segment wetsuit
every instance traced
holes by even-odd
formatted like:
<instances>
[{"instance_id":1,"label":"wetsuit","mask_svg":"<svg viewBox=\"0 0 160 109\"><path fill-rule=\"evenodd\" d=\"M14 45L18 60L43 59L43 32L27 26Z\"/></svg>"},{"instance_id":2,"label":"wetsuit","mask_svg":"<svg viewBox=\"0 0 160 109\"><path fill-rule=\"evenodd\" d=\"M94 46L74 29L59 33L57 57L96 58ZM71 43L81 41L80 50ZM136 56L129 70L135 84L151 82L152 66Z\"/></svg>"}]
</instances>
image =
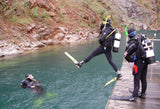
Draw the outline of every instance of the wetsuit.
<instances>
[{"instance_id":1,"label":"wetsuit","mask_svg":"<svg viewBox=\"0 0 160 109\"><path fill-rule=\"evenodd\" d=\"M21 87L24 88L32 88L32 86L35 86L35 81L32 79L27 78L25 79L21 82Z\"/></svg>"},{"instance_id":2,"label":"wetsuit","mask_svg":"<svg viewBox=\"0 0 160 109\"><path fill-rule=\"evenodd\" d=\"M140 86L140 82L139 84L140 80L142 84L142 89L141 93L144 94L145 94L147 87L147 80L146 82L147 70L148 64L144 58L142 58L140 49L139 48L138 44L138 40L134 39L130 39L127 43L128 43L128 47L127 45L125 52L126 51L128 52L126 56L124 57L131 60L128 61L133 62L134 62L132 74L134 75L134 88L132 96L135 97L139 96L138 95L138 93ZM134 58L133 55L131 58L127 58L130 57L132 54L134 54ZM130 48L130 50L127 49Z\"/></svg>"},{"instance_id":3,"label":"wetsuit","mask_svg":"<svg viewBox=\"0 0 160 109\"><path fill-rule=\"evenodd\" d=\"M24 79L21 83L21 87L26 89L27 88L32 90L32 92L39 94L37 95L42 95L46 93L46 90L42 87L41 86L41 82L39 82L33 79L25 78L27 79Z\"/></svg>"},{"instance_id":4,"label":"wetsuit","mask_svg":"<svg viewBox=\"0 0 160 109\"><path fill-rule=\"evenodd\" d=\"M92 59L92 58L96 56L104 53L108 61L115 71L116 73L118 70L118 69L117 65L113 62L112 57L112 53L111 53L114 37L115 33L111 34L107 39L104 38L108 35L114 30L111 25L106 25L104 32L101 32L101 38L99 40L100 46L93 51L88 57L84 59L84 63L86 63ZM99 28L103 29L104 25L102 28L102 26Z\"/></svg>"},{"instance_id":5,"label":"wetsuit","mask_svg":"<svg viewBox=\"0 0 160 109\"><path fill-rule=\"evenodd\" d=\"M137 59L134 63L135 68L133 68L134 82L134 90L132 95L133 97L137 97L138 96L138 92L140 87L140 82L141 80L142 88L141 93L144 94L145 94L147 87L147 82L146 78L147 74L147 68L148 64L145 60L141 59ZM135 69L136 71L136 66L138 70L137 71L136 73Z\"/></svg>"}]
</instances>

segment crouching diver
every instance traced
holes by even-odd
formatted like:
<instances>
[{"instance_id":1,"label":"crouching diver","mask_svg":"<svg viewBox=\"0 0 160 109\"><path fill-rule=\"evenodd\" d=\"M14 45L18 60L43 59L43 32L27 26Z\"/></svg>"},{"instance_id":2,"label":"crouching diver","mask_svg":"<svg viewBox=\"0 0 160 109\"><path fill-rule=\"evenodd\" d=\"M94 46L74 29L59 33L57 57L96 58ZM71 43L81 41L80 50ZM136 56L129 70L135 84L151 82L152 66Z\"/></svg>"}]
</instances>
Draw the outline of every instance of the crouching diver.
<instances>
[{"instance_id":1,"label":"crouching diver","mask_svg":"<svg viewBox=\"0 0 160 109\"><path fill-rule=\"evenodd\" d=\"M41 95L45 93L45 90L40 86L42 86L41 82L38 81L34 79L34 78L31 74L27 74L26 73L25 78L21 83L22 84L20 84L22 88L26 89L30 89L33 91L31 92L39 93L37 94Z\"/></svg>"},{"instance_id":2,"label":"crouching diver","mask_svg":"<svg viewBox=\"0 0 160 109\"><path fill-rule=\"evenodd\" d=\"M100 34L101 38L99 40L100 46L93 51L90 55L80 62L76 64L80 67L85 63L89 62L92 58L96 56L104 53L109 63L117 73L117 78L118 80L121 76L122 78L122 76L119 70L118 69L117 65L113 62L112 57L112 52L111 52L113 44L115 34L115 30L112 28L111 24L111 20L108 18L106 18L106 21L101 24L100 29Z\"/></svg>"},{"instance_id":3,"label":"crouching diver","mask_svg":"<svg viewBox=\"0 0 160 109\"><path fill-rule=\"evenodd\" d=\"M147 70L148 64L146 60L143 56L143 49L141 49L140 44L143 39L144 40L145 37L142 37L138 35L136 35L136 32L134 28L129 28L127 32L128 32L129 40L127 43L127 44L124 55L125 55L125 59L129 62L133 62L134 63L133 65L133 69L132 73L134 77L134 87L132 95L129 100L132 101L136 101L137 97L145 98L146 94L147 84L146 78L147 74ZM142 92L138 93L139 92L140 84L140 80L142 85L141 91ZM140 39L141 41L139 41Z\"/></svg>"}]
</instances>

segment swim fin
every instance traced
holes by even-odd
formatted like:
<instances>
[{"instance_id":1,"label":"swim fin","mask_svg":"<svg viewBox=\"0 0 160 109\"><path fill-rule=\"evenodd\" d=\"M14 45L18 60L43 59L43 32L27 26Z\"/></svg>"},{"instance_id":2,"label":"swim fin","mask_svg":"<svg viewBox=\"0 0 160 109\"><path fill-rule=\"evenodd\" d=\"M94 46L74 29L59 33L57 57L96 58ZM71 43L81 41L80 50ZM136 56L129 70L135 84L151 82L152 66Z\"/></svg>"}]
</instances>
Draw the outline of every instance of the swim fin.
<instances>
[{"instance_id":1,"label":"swim fin","mask_svg":"<svg viewBox=\"0 0 160 109\"><path fill-rule=\"evenodd\" d=\"M117 77L114 77L114 78L107 82L104 86L105 87L111 83L117 80Z\"/></svg>"},{"instance_id":2,"label":"swim fin","mask_svg":"<svg viewBox=\"0 0 160 109\"><path fill-rule=\"evenodd\" d=\"M80 67L76 64L80 63L72 56L67 52L64 52L65 55L70 59L71 59L74 64L79 68Z\"/></svg>"}]
</instances>

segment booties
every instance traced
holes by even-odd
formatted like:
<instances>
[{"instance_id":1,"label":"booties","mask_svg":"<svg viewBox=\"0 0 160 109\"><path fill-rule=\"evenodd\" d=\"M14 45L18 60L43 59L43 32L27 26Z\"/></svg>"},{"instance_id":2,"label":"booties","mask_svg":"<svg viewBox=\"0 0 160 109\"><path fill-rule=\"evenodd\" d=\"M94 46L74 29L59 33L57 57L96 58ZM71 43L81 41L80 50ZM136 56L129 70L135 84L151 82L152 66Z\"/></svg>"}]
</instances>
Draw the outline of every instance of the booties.
<instances>
[{"instance_id":1,"label":"booties","mask_svg":"<svg viewBox=\"0 0 160 109\"><path fill-rule=\"evenodd\" d=\"M144 93L140 92L139 94L138 92L138 97L143 98L141 99L145 99L146 95L146 93Z\"/></svg>"},{"instance_id":2,"label":"booties","mask_svg":"<svg viewBox=\"0 0 160 109\"><path fill-rule=\"evenodd\" d=\"M129 101L136 102L137 98L138 97L134 97L132 95L129 99Z\"/></svg>"},{"instance_id":3,"label":"booties","mask_svg":"<svg viewBox=\"0 0 160 109\"><path fill-rule=\"evenodd\" d=\"M121 71L117 71L117 80L119 80L122 76L120 72Z\"/></svg>"},{"instance_id":4,"label":"booties","mask_svg":"<svg viewBox=\"0 0 160 109\"><path fill-rule=\"evenodd\" d=\"M77 63L76 65L80 68L84 63L83 59L82 61Z\"/></svg>"},{"instance_id":5,"label":"booties","mask_svg":"<svg viewBox=\"0 0 160 109\"><path fill-rule=\"evenodd\" d=\"M119 80L122 76L121 74L117 74L117 78L115 79Z\"/></svg>"}]
</instances>

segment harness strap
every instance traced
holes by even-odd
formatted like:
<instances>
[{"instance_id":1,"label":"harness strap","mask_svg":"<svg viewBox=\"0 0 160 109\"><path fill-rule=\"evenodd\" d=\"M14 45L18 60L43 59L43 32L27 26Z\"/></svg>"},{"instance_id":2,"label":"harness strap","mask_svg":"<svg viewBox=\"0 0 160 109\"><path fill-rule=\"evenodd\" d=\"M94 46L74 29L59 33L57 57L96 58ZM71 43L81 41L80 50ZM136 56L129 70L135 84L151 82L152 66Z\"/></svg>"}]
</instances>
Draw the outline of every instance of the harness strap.
<instances>
[{"instance_id":1,"label":"harness strap","mask_svg":"<svg viewBox=\"0 0 160 109\"><path fill-rule=\"evenodd\" d=\"M110 34L105 37L106 40L111 34L114 34L112 33L116 31L116 29L114 29Z\"/></svg>"},{"instance_id":2,"label":"harness strap","mask_svg":"<svg viewBox=\"0 0 160 109\"><path fill-rule=\"evenodd\" d=\"M126 51L127 51L136 44L134 43L130 45Z\"/></svg>"}]
</instances>

